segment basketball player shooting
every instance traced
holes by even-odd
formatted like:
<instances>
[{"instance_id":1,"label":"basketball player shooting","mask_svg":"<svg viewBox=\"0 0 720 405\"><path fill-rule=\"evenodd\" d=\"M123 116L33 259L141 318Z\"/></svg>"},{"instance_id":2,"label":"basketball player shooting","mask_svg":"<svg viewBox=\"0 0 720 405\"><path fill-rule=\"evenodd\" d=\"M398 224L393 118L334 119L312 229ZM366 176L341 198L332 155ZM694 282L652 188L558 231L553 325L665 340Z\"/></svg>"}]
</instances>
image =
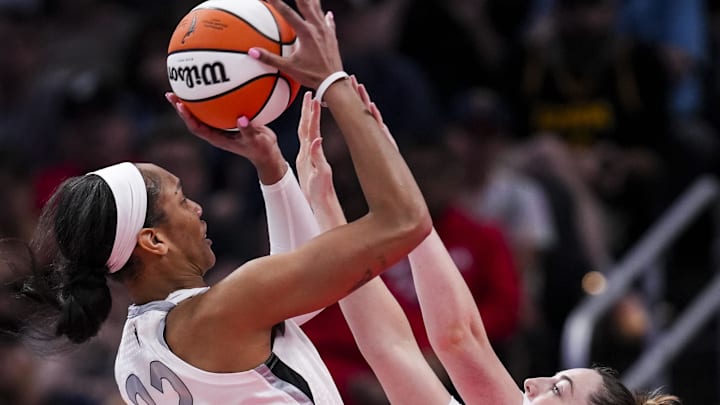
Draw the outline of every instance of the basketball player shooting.
<instances>
[{"instance_id":1,"label":"basketball player shooting","mask_svg":"<svg viewBox=\"0 0 720 405\"><path fill-rule=\"evenodd\" d=\"M251 260L210 288L202 277L216 262L200 206L184 195L179 178L154 164L125 162L65 181L45 207L31 246L38 256L50 260L25 283L25 295L43 308L36 328L50 328L47 333L79 345L96 335L107 317L112 303L106 276L121 283L133 301L124 329L115 364L115 376L121 395L127 404L210 404L251 405L275 403L333 405L342 403L328 372L312 345L292 319L332 304L383 271L414 248L430 232L431 222L423 198L403 159L377 125L343 71L331 15L324 15L318 0L297 0L300 15L279 0L269 0L294 29L303 45L284 58L253 47L250 55L285 72L303 85L318 90L315 97L325 102L336 120L348 146L370 211L365 217L320 235L294 250ZM237 118L238 133L217 130L200 123L173 93L167 96L192 133L218 147L248 159L256 166L261 183L281 188L289 175L288 166L276 148L276 136L269 128L250 125L247 117Z\"/></svg>"}]
</instances>

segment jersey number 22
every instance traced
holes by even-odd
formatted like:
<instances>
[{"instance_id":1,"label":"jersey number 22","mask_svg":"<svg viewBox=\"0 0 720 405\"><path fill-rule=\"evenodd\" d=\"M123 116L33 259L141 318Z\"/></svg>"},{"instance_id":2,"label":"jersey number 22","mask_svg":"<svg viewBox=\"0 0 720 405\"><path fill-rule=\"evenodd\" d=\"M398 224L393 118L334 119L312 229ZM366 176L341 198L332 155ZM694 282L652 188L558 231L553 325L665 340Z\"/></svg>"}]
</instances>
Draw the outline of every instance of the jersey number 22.
<instances>
[{"instance_id":1,"label":"jersey number 22","mask_svg":"<svg viewBox=\"0 0 720 405\"><path fill-rule=\"evenodd\" d=\"M166 380L179 396L179 400L178 405L193 405L193 399L191 394L187 387L177 375L165 365L157 360L150 363L150 382L151 386L161 393L164 393L162 386L162 380ZM126 392L131 402L135 405L139 405L137 398L139 396L147 405L156 405L150 394L137 375L131 374L126 381Z\"/></svg>"}]
</instances>

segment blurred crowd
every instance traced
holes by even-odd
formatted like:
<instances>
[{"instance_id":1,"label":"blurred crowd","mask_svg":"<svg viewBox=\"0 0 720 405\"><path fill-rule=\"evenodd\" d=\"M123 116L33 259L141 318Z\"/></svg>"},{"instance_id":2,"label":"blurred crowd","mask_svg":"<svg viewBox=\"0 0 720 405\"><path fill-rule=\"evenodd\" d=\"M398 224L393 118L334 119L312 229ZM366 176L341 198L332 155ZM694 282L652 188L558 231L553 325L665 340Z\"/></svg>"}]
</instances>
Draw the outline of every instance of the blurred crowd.
<instances>
[{"instance_id":1,"label":"blurred crowd","mask_svg":"<svg viewBox=\"0 0 720 405\"><path fill-rule=\"evenodd\" d=\"M587 275L607 272L685 188L703 173L717 174L720 88L720 4L710 0L323 0L323 8L334 11L345 68L365 84L385 118L424 193L438 231L472 291L494 345L518 382L529 376L552 375L559 367L559 340L565 318L583 297L594 292ZM219 264L207 276L211 285L244 261L268 253L264 212L255 171L248 162L213 148L191 136L162 96L169 90L165 61L168 42L176 23L198 0L0 0L0 238L29 239L43 202L63 179L123 160L151 161L181 177L186 194L202 205ZM48 357L27 349L12 335L0 335L0 404L120 404L113 376L114 357L129 299L116 287L112 315L95 341L77 350ZM388 403L335 306L327 309L304 328L317 345L348 405L371 405ZM622 300L607 321L606 348L597 352L595 360L620 369L628 365L648 330L648 314L640 295L632 293ZM328 113L322 120L325 152L334 169L336 188L350 220L366 210L347 152ZM400 262L382 276L405 309L428 361L443 375L425 336L407 262ZM678 304L689 300L682 285L707 273L708 231L701 227L674 260L682 270L668 275L675 284ZM0 254L0 325L10 330L26 315L11 297L18 280L11 258L26 253L9 243ZM271 125L289 162L294 163L299 106L297 102Z\"/></svg>"}]
</instances>

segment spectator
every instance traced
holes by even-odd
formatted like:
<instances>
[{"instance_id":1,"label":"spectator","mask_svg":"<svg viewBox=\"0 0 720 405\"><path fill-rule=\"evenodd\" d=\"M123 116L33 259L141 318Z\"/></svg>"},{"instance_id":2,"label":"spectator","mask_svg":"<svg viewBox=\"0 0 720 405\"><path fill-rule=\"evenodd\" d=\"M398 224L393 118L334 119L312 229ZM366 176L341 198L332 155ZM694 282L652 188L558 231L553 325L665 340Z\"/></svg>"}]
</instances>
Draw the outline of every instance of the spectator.
<instances>
[{"instance_id":1,"label":"spectator","mask_svg":"<svg viewBox=\"0 0 720 405\"><path fill-rule=\"evenodd\" d=\"M407 9L418 7L405 0L381 0L359 1L339 0L335 10L338 22L338 36L344 45L342 50L347 69L363 79L364 84L374 95L374 101L385 113L388 125L398 134L414 134L438 127L440 120L436 90L418 61L400 52L398 48L403 24L402 19Z\"/></svg>"},{"instance_id":2,"label":"spectator","mask_svg":"<svg viewBox=\"0 0 720 405\"><path fill-rule=\"evenodd\" d=\"M546 255L556 247L557 241L553 212L543 188L535 179L525 173L516 156L521 147L513 141L514 134L510 113L495 93L486 89L476 88L467 91L459 97L453 108L454 112L445 137L461 169L458 194L460 204L465 211L478 220L497 224L507 236L524 287L521 334L506 350L507 365L513 375L522 376L554 372L553 361L546 359L547 350L529 350L528 342L532 340L532 347L537 347L547 341L545 329L544 285L548 276L543 265Z\"/></svg>"},{"instance_id":3,"label":"spectator","mask_svg":"<svg viewBox=\"0 0 720 405\"><path fill-rule=\"evenodd\" d=\"M407 9L398 47L401 53L416 61L428 76L439 99L439 105L443 108L459 93L470 87L482 86L493 87L505 80L509 59L521 45L522 37L529 7L530 0L427 0L419 2L415 2Z\"/></svg>"},{"instance_id":4,"label":"spectator","mask_svg":"<svg viewBox=\"0 0 720 405\"><path fill-rule=\"evenodd\" d=\"M616 26L617 32L630 39L654 44L660 47L662 58L673 78L669 101L669 110L680 118L687 118L700 112L702 97L700 73L707 60L708 49L705 35L707 23L705 9L706 2L702 0L675 1L671 0L618 0L619 13ZM537 28L546 25L556 0L534 0L531 26Z\"/></svg>"},{"instance_id":5,"label":"spectator","mask_svg":"<svg viewBox=\"0 0 720 405\"><path fill-rule=\"evenodd\" d=\"M33 180L36 190L36 207L38 211L47 198L62 181L70 177L85 173L93 168L132 158L137 140L135 128L130 118L120 106L117 89L111 84L97 83L90 89L90 94L83 95L71 93L66 94L63 106L63 120L58 131L60 135L57 139L55 155L39 164Z\"/></svg>"},{"instance_id":6,"label":"spectator","mask_svg":"<svg viewBox=\"0 0 720 405\"><path fill-rule=\"evenodd\" d=\"M541 46L529 46L519 66L511 99L523 125L520 129L521 136L531 136L540 132L556 134L560 141L558 146L566 149L582 181L603 206L603 211L617 224L627 224L624 230L616 226L611 241L612 254L620 253L646 228L659 211L662 203L660 180L666 181L673 175L662 171L664 160L675 147L669 131L667 107L669 84L659 49L649 44L624 42L615 29L617 10L614 0L557 0L553 15L555 28L548 42ZM648 206L648 201L657 201L656 206Z\"/></svg>"}]
</instances>

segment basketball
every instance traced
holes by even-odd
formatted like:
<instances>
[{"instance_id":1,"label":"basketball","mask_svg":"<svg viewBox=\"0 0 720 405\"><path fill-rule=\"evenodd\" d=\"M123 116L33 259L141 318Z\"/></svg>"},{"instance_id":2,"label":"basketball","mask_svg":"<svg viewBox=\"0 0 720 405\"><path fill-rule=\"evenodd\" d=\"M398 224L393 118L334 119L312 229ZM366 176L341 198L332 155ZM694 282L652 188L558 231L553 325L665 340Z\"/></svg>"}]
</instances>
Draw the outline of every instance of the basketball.
<instances>
[{"instance_id":1,"label":"basketball","mask_svg":"<svg viewBox=\"0 0 720 405\"><path fill-rule=\"evenodd\" d=\"M298 83L275 68L264 64L248 55L248 51L254 47L260 47L279 55L287 56L296 42L296 36L292 28L272 6L261 0L208 0L196 6L179 22L170 39L167 61L168 77L172 90L198 119L211 127L227 130L237 130L237 117L246 116L254 125L264 125L276 119L292 103L300 88Z\"/></svg>"}]
</instances>

